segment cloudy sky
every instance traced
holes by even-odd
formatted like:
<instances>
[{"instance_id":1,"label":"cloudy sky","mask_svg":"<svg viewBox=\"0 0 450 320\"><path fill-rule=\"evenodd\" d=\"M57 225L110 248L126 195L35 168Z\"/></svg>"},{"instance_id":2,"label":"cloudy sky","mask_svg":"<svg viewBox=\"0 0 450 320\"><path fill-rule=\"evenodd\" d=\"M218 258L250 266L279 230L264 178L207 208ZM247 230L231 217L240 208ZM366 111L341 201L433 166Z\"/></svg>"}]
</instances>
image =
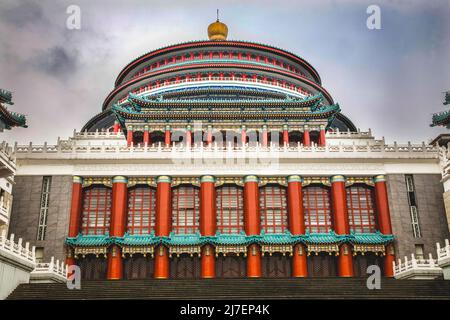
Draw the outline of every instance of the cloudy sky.
<instances>
[{"instance_id":1,"label":"cloudy sky","mask_svg":"<svg viewBox=\"0 0 450 320\"><path fill-rule=\"evenodd\" d=\"M29 129L18 128L0 134L0 138L10 142L29 143L56 142L57 137L68 138L75 129L79 130L92 116L100 112L103 100L113 87L113 83L119 71L131 60L144 53L169 44L207 38L206 28L215 18L216 8L221 9L221 20L229 26L229 38L269 44L294 52L309 61L320 73L324 86L340 105L344 113L362 130L371 128L377 138L385 137L387 141L412 142L428 141L445 129L430 128L431 114L444 109L442 91L450 89L450 0L421 1L417 0L367 1L350 0L296 1L281 0L273 1L197 1L193 0L165 1L93 1L1 0L0 5L0 87L13 91L15 104L11 109L26 114L28 118ZM375 3L381 7L381 30L370 30L366 27L367 7ZM67 7L74 4L81 8L81 30L66 29Z\"/></svg>"}]
</instances>

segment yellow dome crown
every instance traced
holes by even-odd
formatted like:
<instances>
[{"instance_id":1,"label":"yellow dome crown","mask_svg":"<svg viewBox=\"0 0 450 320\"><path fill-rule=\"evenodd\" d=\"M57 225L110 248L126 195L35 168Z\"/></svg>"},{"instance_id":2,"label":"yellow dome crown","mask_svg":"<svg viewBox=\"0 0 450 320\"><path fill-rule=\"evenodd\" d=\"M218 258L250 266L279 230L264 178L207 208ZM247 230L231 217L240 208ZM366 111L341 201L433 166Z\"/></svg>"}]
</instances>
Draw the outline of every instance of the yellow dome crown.
<instances>
[{"instance_id":1,"label":"yellow dome crown","mask_svg":"<svg viewBox=\"0 0 450 320\"><path fill-rule=\"evenodd\" d=\"M208 36L210 40L215 41L226 40L227 38L228 33L228 29L227 25L219 21L218 12L217 14L217 20L209 25L208 28Z\"/></svg>"}]
</instances>

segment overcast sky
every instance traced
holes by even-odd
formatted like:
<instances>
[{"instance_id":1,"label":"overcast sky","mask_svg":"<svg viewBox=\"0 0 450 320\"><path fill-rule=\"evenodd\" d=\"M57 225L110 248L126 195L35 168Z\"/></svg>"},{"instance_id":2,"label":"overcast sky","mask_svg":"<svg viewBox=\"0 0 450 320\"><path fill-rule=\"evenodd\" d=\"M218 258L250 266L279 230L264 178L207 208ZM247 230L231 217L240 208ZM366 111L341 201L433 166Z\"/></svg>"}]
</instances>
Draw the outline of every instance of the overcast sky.
<instances>
[{"instance_id":1,"label":"overcast sky","mask_svg":"<svg viewBox=\"0 0 450 320\"><path fill-rule=\"evenodd\" d=\"M377 138L385 137L388 142L427 141L446 129L429 127L432 113L444 110L442 92L450 89L450 0L423 1L415 0L391 1L289 1L285 0L269 1L168 1L44 1L0 0L0 87L12 91L15 104L11 110L27 114L29 129L18 128L0 133L0 140L23 143L56 142L57 137L67 138L75 128L79 130L91 117L100 112L103 100L112 89L117 74L131 60L147 52L170 44L207 38L206 27L215 19L216 7L221 10L221 20L229 26L229 39L251 41L273 45L295 53L307 60L318 70L324 85L347 116L362 130L371 128ZM66 9L71 3L81 7L81 30L67 30L66 25ZM367 8L372 3L381 7L381 30L369 30L366 26Z\"/></svg>"}]
</instances>

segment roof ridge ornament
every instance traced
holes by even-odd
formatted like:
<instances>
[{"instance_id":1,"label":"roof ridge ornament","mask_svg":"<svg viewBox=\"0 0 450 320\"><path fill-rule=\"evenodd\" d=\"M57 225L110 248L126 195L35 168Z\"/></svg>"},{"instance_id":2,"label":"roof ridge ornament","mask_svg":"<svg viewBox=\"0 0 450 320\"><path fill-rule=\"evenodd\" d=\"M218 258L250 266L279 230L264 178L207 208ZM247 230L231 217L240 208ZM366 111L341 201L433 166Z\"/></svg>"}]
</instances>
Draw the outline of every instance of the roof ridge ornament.
<instances>
[{"instance_id":1,"label":"roof ridge ornament","mask_svg":"<svg viewBox=\"0 0 450 320\"><path fill-rule=\"evenodd\" d=\"M228 33L228 29L227 25L219 21L219 9L217 9L217 20L209 25L208 28L208 36L209 40L214 41L225 41L227 38Z\"/></svg>"}]
</instances>

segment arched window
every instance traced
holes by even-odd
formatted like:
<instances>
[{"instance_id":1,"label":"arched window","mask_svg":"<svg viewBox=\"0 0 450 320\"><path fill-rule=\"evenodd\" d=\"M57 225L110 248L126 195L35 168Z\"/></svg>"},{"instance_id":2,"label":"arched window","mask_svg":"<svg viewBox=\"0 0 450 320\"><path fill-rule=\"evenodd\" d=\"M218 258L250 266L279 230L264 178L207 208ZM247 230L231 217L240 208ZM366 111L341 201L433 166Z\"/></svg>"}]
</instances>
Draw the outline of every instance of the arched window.
<instances>
[{"instance_id":1,"label":"arched window","mask_svg":"<svg viewBox=\"0 0 450 320\"><path fill-rule=\"evenodd\" d=\"M197 233L199 226L199 193L198 188L191 186L180 186L173 189L172 203L173 219L172 225L174 233L183 234L188 234Z\"/></svg>"},{"instance_id":2,"label":"arched window","mask_svg":"<svg viewBox=\"0 0 450 320\"><path fill-rule=\"evenodd\" d=\"M328 188L323 186L309 186L304 188L304 194L303 198L304 204L305 224L306 230L312 233L328 233L331 229L331 214L330 197L330 193Z\"/></svg>"},{"instance_id":3,"label":"arched window","mask_svg":"<svg viewBox=\"0 0 450 320\"><path fill-rule=\"evenodd\" d=\"M287 228L287 213L286 196L286 192L285 188L278 185L268 185L261 188L260 191L260 201L261 223L262 230L268 233L283 233Z\"/></svg>"},{"instance_id":4,"label":"arched window","mask_svg":"<svg viewBox=\"0 0 450 320\"><path fill-rule=\"evenodd\" d=\"M346 189L347 197L347 202L349 225L351 231L361 233L372 233L376 231L376 222L373 189L365 185L354 185Z\"/></svg>"},{"instance_id":5,"label":"arched window","mask_svg":"<svg viewBox=\"0 0 450 320\"><path fill-rule=\"evenodd\" d=\"M127 232L131 234L149 234L154 230L155 224L156 189L147 186L137 186L128 190L128 217Z\"/></svg>"},{"instance_id":6,"label":"arched window","mask_svg":"<svg viewBox=\"0 0 450 320\"><path fill-rule=\"evenodd\" d=\"M217 228L219 232L229 234L236 233L240 233L244 229L243 198L243 192L242 188L235 186L224 186L217 189L216 206L217 204Z\"/></svg>"},{"instance_id":7,"label":"arched window","mask_svg":"<svg viewBox=\"0 0 450 320\"><path fill-rule=\"evenodd\" d=\"M111 189L104 186L93 186L83 190L82 226L82 234L89 235L103 235L109 230L111 209Z\"/></svg>"}]
</instances>

